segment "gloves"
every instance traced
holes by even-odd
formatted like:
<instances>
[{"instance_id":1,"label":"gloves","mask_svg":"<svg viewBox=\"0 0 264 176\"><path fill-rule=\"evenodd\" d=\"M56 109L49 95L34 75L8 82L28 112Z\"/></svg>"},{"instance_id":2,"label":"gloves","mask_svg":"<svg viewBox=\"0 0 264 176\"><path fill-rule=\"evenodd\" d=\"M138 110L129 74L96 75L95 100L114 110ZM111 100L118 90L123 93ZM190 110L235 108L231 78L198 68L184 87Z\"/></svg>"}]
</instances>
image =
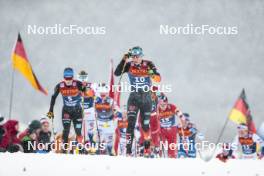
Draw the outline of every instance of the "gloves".
<instances>
[{"instance_id":1,"label":"gloves","mask_svg":"<svg viewBox=\"0 0 264 176\"><path fill-rule=\"evenodd\" d=\"M154 71L152 70L148 70L148 74L151 75L155 74L154 73Z\"/></svg>"},{"instance_id":2,"label":"gloves","mask_svg":"<svg viewBox=\"0 0 264 176\"><path fill-rule=\"evenodd\" d=\"M124 54L123 58L121 59L124 60L125 62L129 59L130 55L128 54Z\"/></svg>"},{"instance_id":3,"label":"gloves","mask_svg":"<svg viewBox=\"0 0 264 176\"><path fill-rule=\"evenodd\" d=\"M54 117L54 113L53 112L49 112L48 111L47 116L49 119L53 119Z\"/></svg>"},{"instance_id":4,"label":"gloves","mask_svg":"<svg viewBox=\"0 0 264 176\"><path fill-rule=\"evenodd\" d=\"M160 75L155 74L153 70L149 69L151 70L148 70L148 76L149 74L152 79L152 81L156 82L157 83L161 81L161 79Z\"/></svg>"},{"instance_id":5,"label":"gloves","mask_svg":"<svg viewBox=\"0 0 264 176\"><path fill-rule=\"evenodd\" d=\"M128 49L130 50L126 53L124 55L122 59L126 61L127 61L127 58L128 60L131 56L131 49Z\"/></svg>"}]
</instances>

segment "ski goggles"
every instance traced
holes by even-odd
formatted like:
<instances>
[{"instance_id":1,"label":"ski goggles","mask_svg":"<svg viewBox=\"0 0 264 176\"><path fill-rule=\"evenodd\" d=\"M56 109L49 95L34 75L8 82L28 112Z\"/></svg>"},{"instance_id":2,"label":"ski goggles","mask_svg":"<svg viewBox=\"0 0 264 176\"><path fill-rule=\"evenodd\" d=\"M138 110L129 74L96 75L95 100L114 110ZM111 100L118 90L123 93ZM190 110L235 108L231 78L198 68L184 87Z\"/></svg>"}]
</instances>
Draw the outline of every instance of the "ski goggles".
<instances>
[{"instance_id":1,"label":"ski goggles","mask_svg":"<svg viewBox=\"0 0 264 176\"><path fill-rule=\"evenodd\" d=\"M135 58L140 58L142 56L138 55L133 55L130 57Z\"/></svg>"},{"instance_id":2,"label":"ski goggles","mask_svg":"<svg viewBox=\"0 0 264 176\"><path fill-rule=\"evenodd\" d=\"M67 81L69 81L73 80L73 77L65 77L63 78Z\"/></svg>"},{"instance_id":3,"label":"ski goggles","mask_svg":"<svg viewBox=\"0 0 264 176\"><path fill-rule=\"evenodd\" d=\"M236 128L239 130L248 130L248 127L244 125L240 125Z\"/></svg>"}]
</instances>

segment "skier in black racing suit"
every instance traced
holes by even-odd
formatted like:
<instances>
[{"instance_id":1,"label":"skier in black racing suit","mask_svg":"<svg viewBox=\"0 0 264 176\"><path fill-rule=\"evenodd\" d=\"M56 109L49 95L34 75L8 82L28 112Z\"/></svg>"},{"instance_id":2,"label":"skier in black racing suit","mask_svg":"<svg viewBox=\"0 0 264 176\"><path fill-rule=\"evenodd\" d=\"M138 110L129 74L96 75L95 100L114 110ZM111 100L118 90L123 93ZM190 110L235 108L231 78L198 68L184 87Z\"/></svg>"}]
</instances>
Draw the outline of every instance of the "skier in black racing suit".
<instances>
[{"instance_id":1,"label":"skier in black racing suit","mask_svg":"<svg viewBox=\"0 0 264 176\"><path fill-rule=\"evenodd\" d=\"M127 110L128 124L126 137L127 139L127 156L130 156L132 153L132 145L134 137L134 131L138 113L140 110L141 121L140 121L142 128L144 132L144 155L149 157L150 151L150 129L149 125L150 121L150 117L152 106L151 94L152 86L152 81L159 82L161 78L154 64L150 61L143 59L143 52L141 47L136 46L131 49L128 53L124 55L121 61L117 67L115 71L115 75L120 76L127 71L130 82L131 93L130 93L127 104ZM132 61L128 61L130 57L132 57Z\"/></svg>"},{"instance_id":2,"label":"skier in black racing suit","mask_svg":"<svg viewBox=\"0 0 264 176\"><path fill-rule=\"evenodd\" d=\"M60 94L62 95L63 101L62 115L63 131L62 137L63 139L63 144L68 143L68 138L70 131L71 122L73 122L74 129L76 134L76 140L78 143L82 143L82 122L83 114L81 104L82 96L81 92L85 91L85 88L81 82L77 80L73 79L74 75L73 70L72 68L65 68L64 73L64 80L57 84L55 88L54 93L51 98L50 108L48 113L47 115L50 119L54 118L53 110L57 96ZM65 150L62 152L66 152Z\"/></svg>"}]
</instances>

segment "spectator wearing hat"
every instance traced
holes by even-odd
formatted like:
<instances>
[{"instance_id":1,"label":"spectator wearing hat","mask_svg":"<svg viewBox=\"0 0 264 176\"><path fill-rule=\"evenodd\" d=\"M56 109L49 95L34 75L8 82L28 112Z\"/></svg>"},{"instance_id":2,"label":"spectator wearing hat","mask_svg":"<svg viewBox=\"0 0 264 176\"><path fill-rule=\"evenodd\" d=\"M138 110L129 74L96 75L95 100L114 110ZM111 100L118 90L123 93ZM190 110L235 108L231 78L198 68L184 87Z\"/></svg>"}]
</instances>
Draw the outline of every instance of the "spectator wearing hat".
<instances>
[{"instance_id":1,"label":"spectator wearing hat","mask_svg":"<svg viewBox=\"0 0 264 176\"><path fill-rule=\"evenodd\" d=\"M39 120L33 120L33 122L32 120L28 126L28 128L24 130L24 131L20 133L18 137L20 141L22 141L24 137L29 135L30 134L28 133L33 131L38 135L41 129L41 124Z\"/></svg>"},{"instance_id":2,"label":"spectator wearing hat","mask_svg":"<svg viewBox=\"0 0 264 176\"><path fill-rule=\"evenodd\" d=\"M50 151L51 150L50 146L51 142L51 137L50 124L47 118L41 118L40 121L41 125L41 129L38 136L38 142L43 144L49 147L42 149L40 149L36 152L41 153L46 153Z\"/></svg>"},{"instance_id":3,"label":"spectator wearing hat","mask_svg":"<svg viewBox=\"0 0 264 176\"><path fill-rule=\"evenodd\" d=\"M22 148L23 146L24 153L36 153L37 149L37 138L38 140L37 130L33 128L29 128L27 131L26 135L22 138L21 142ZM36 146L36 148L33 147Z\"/></svg>"}]
</instances>

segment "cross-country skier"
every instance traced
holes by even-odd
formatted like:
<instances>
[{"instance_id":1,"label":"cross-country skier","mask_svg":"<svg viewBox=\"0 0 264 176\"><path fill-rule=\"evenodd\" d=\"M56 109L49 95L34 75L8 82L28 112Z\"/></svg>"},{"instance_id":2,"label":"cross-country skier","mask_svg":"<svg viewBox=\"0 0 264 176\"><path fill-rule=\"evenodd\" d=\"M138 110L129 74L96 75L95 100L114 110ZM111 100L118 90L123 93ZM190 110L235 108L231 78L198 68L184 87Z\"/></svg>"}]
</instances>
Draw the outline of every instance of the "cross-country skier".
<instances>
[{"instance_id":1,"label":"cross-country skier","mask_svg":"<svg viewBox=\"0 0 264 176\"><path fill-rule=\"evenodd\" d=\"M138 113L140 110L141 121L141 125L144 132L144 142L145 150L148 151L150 146L150 133L149 126L151 110L152 106L151 97L151 92L152 80L157 81L155 82L160 82L160 75L157 70L154 64L150 61L143 59L143 52L142 48L137 46L132 48L128 53L124 55L121 61L117 67L115 71L115 75L120 76L127 71L130 82L131 90L128 101L127 106L128 119L127 138L127 155L131 157L132 151L132 144L134 136L134 131ZM132 61L128 61L130 57L132 57Z\"/></svg>"},{"instance_id":2,"label":"cross-country skier","mask_svg":"<svg viewBox=\"0 0 264 176\"><path fill-rule=\"evenodd\" d=\"M190 122L189 115L190 114L184 113L182 118L180 118L180 122L177 126L177 130L179 137L179 145L178 158L196 158L196 150L195 146L197 130L194 124Z\"/></svg>"},{"instance_id":3,"label":"cross-country skier","mask_svg":"<svg viewBox=\"0 0 264 176\"><path fill-rule=\"evenodd\" d=\"M76 140L78 143L82 143L82 111L81 102L82 100L81 96L85 89L80 81L74 79L74 73L73 69L68 67L69 68L65 68L63 74L64 80L57 84L55 88L54 93L51 98L50 107L49 111L47 115L49 118L53 119L54 115L53 111L56 99L59 94L61 94L63 99L62 117L63 129L63 143L67 144L68 142L68 137L70 132L71 122L73 122L74 129L76 134ZM67 150L62 151L65 153L66 151Z\"/></svg>"},{"instance_id":4,"label":"cross-country skier","mask_svg":"<svg viewBox=\"0 0 264 176\"><path fill-rule=\"evenodd\" d=\"M121 111L115 110L115 117L117 120L117 125L115 133L114 146L116 147L115 151L116 155L120 155L125 156L126 154L126 131L128 124L127 117L127 113L125 109L122 113Z\"/></svg>"},{"instance_id":5,"label":"cross-country skier","mask_svg":"<svg viewBox=\"0 0 264 176\"><path fill-rule=\"evenodd\" d=\"M113 122L114 114L114 100L110 97L109 96L109 90L105 84L106 83L102 83L101 85L100 83L96 91L96 92L100 94L95 98L95 108L97 128L98 128L97 138L101 147L102 142L106 148L106 152L110 155L112 155L113 138L113 134L115 129L114 120Z\"/></svg>"},{"instance_id":6,"label":"cross-country skier","mask_svg":"<svg viewBox=\"0 0 264 176\"><path fill-rule=\"evenodd\" d=\"M260 159L263 158L264 154L264 142L257 134L253 133L249 130L247 125L243 123L241 123L238 127L238 135L236 136L232 145L232 150L230 153L231 156L232 152L232 151L237 150L240 145L242 149L241 159L255 159L259 157ZM260 145L261 149L261 153L257 153L257 145Z\"/></svg>"},{"instance_id":7,"label":"cross-country skier","mask_svg":"<svg viewBox=\"0 0 264 176\"><path fill-rule=\"evenodd\" d=\"M84 142L89 142L89 143L91 146L95 144L94 138L94 134L96 130L95 127L95 117L94 102L95 94L94 90L92 86L92 83L88 82L88 76L87 72L81 70L77 77L78 80L82 82L83 86L87 88L86 89L83 93L82 91L82 100L81 104L83 109L83 116L84 114L83 121L83 136L84 136L86 141ZM89 151L92 152L94 151Z\"/></svg>"},{"instance_id":8,"label":"cross-country skier","mask_svg":"<svg viewBox=\"0 0 264 176\"><path fill-rule=\"evenodd\" d=\"M176 120L176 116L180 118L184 118L184 116L180 109L174 105L170 103L168 103L168 100L166 96L164 95L160 98L158 106L158 114L160 121L160 127L161 139L163 144L168 144L168 157L171 158L176 158L177 145L175 150L175 148L171 148L177 144L177 133ZM167 148L163 149L165 150L166 149L167 151Z\"/></svg>"}]
</instances>

